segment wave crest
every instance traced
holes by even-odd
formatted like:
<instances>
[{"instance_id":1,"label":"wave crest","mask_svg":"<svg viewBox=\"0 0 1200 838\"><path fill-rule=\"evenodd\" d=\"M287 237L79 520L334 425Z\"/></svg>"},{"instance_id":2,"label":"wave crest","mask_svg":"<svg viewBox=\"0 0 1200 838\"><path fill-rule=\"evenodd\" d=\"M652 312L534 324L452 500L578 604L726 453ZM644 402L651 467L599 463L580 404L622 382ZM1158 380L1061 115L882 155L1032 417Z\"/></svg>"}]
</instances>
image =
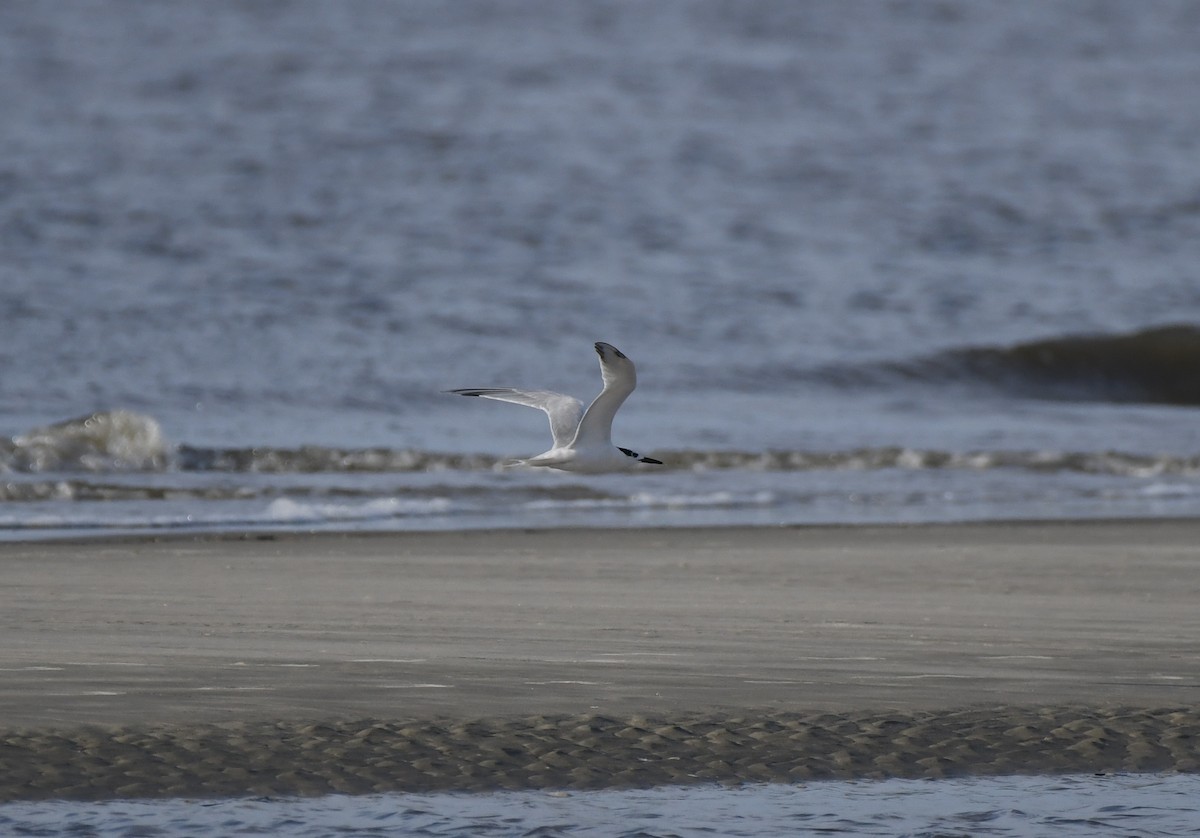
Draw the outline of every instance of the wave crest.
<instances>
[{"instance_id":1,"label":"wave crest","mask_svg":"<svg viewBox=\"0 0 1200 838\"><path fill-rule=\"evenodd\" d=\"M1167 325L1122 334L1068 335L1028 341L1006 346L955 347L929 356L904 360L849 365L835 364L812 371L794 373L789 377L813 380L834 387L852 389L914 383L936 386L951 383L984 386L1027 397L1058 400L1185 405L1200 405L1200 328L1192 325Z\"/></svg>"},{"instance_id":2,"label":"wave crest","mask_svg":"<svg viewBox=\"0 0 1200 838\"><path fill-rule=\"evenodd\" d=\"M170 451L158 422L152 417L125 410L96 413L33 429L8 441L0 441L0 469L24 472L80 471L91 472L157 471L168 467Z\"/></svg>"},{"instance_id":3,"label":"wave crest","mask_svg":"<svg viewBox=\"0 0 1200 838\"><path fill-rule=\"evenodd\" d=\"M1200 405L1200 329L1189 325L1172 325L1117 335L1069 336L1021 343L1007 348L981 348L961 350L947 354L950 361L959 363L973 375L998 378L999 382L1034 390L1037 395L1072 399Z\"/></svg>"}]
</instances>

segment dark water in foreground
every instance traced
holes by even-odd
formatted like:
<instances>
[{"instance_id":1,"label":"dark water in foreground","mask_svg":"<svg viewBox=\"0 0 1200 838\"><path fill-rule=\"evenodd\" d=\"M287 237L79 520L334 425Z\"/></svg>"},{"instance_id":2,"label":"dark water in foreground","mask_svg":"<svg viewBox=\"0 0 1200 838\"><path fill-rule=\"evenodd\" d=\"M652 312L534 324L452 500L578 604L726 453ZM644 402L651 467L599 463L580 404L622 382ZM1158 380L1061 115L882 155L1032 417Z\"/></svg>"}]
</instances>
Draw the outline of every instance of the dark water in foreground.
<instances>
[{"instance_id":1,"label":"dark water in foreground","mask_svg":"<svg viewBox=\"0 0 1200 838\"><path fill-rule=\"evenodd\" d=\"M1200 828L1200 778L1193 775L1121 775L1113 776L1019 777L946 780L903 780L815 783L803 786L765 785L732 789L705 787L571 793L522 792L475 795L390 795L278 800L192 801L0 804L0 826L13 834L47 836L222 836L226 835L327 836L623 836L655 837L845 835L913 836L1010 836L1024 838L1068 836L1186 836Z\"/></svg>"},{"instance_id":2,"label":"dark water in foreground","mask_svg":"<svg viewBox=\"0 0 1200 838\"><path fill-rule=\"evenodd\" d=\"M147 4L123 0L2 4L0 9L0 536L187 527L445 528L500 525L753 523L1200 514L1200 142L1199 6L1191 2L833 3L762 2L343 4L295 0ZM500 385L559 389L588 398L598 386L592 341L612 341L639 364L640 386L616 420L616 442L667 459L669 469L625 481L502 473L496 463L545 449L545 419L524 408L445 397L446 388ZM38 430L78 415L133 415L80 433Z\"/></svg>"}]
</instances>

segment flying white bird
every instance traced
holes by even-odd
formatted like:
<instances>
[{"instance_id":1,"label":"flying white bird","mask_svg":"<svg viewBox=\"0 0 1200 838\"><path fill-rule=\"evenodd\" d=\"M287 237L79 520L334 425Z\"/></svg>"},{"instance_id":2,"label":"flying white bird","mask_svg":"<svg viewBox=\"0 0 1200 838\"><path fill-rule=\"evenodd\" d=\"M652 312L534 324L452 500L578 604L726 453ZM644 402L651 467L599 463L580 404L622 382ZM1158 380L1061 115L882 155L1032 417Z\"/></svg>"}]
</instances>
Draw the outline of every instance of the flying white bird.
<instances>
[{"instance_id":1,"label":"flying white bird","mask_svg":"<svg viewBox=\"0 0 1200 838\"><path fill-rule=\"evenodd\" d=\"M581 401L571 396L549 391L501 388L457 389L445 392L520 404L544 411L548 415L553 441L553 448L537 456L519 462L529 466L546 467L570 471L598 473L634 469L639 463L662 464L660 460L642 456L633 450L612 446L611 427L616 412L636 386L636 371L632 361L610 344L598 341L594 346L599 359L604 387L585 412Z\"/></svg>"}]
</instances>

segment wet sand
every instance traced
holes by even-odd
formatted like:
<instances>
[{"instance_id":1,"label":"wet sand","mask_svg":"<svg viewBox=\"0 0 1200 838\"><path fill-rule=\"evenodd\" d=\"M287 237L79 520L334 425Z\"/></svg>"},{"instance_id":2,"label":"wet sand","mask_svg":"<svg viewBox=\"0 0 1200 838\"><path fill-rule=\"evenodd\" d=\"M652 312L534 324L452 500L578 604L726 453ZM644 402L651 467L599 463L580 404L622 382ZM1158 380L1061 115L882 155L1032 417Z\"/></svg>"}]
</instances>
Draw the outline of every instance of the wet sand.
<instances>
[{"instance_id":1,"label":"wet sand","mask_svg":"<svg viewBox=\"0 0 1200 838\"><path fill-rule=\"evenodd\" d=\"M1159 521L848 528L506 531L428 534L118 539L0 546L0 799L643 785L666 782L1094 770L1200 770L1200 521Z\"/></svg>"}]
</instances>

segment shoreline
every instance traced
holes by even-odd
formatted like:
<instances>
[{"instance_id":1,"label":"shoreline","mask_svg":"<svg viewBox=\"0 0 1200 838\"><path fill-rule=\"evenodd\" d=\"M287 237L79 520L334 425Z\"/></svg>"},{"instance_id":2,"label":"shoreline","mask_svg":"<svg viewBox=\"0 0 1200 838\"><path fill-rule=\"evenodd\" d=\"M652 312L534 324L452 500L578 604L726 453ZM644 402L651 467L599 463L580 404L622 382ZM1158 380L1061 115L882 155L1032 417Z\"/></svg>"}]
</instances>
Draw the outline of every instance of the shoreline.
<instances>
[{"instance_id":1,"label":"shoreline","mask_svg":"<svg viewBox=\"0 0 1200 838\"><path fill-rule=\"evenodd\" d=\"M678 525L662 524L623 526L589 525L433 528L395 529L320 528L253 526L247 528L198 526L192 529L180 527L121 529L84 528L76 535L64 530L57 530L43 536L33 529L34 537L0 540L0 548L39 545L124 544L187 542L233 542L257 540L314 539L332 538L401 539L408 537L558 533L602 534L612 532L666 533L686 531L715 533L738 531L844 531L948 529L1007 526L1024 528L1135 527L1146 525L1200 525L1200 516L1145 516L1128 515L1115 517L1049 517L973 518L947 521L927 520L904 522L821 522Z\"/></svg>"},{"instance_id":2,"label":"shoreline","mask_svg":"<svg viewBox=\"0 0 1200 838\"><path fill-rule=\"evenodd\" d=\"M1200 771L1200 612L1200 520L1117 521L628 530L501 530L428 533L206 534L0 544L0 617L7 642L0 652L0 778L0 799L324 793L334 791L632 786L680 782L1128 770Z\"/></svg>"}]
</instances>

